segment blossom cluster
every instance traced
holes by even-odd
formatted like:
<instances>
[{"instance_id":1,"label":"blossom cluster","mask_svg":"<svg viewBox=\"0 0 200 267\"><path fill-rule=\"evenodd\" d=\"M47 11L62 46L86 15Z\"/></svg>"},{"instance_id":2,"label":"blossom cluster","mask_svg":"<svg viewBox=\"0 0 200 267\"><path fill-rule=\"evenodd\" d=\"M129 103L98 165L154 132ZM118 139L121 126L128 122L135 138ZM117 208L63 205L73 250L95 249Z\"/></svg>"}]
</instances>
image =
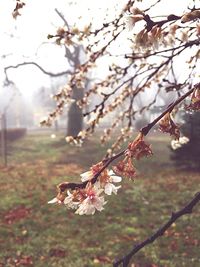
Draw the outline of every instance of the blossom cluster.
<instances>
[{"instance_id":1,"label":"blossom cluster","mask_svg":"<svg viewBox=\"0 0 200 267\"><path fill-rule=\"evenodd\" d=\"M56 203L65 205L70 209L76 209L75 213L81 215L89 215L94 214L96 210L101 211L104 209L104 205L108 202L105 199L105 195L109 195L116 194L121 186L115 184L122 182L122 177L127 177L133 179L136 173L135 167L133 165L132 160L134 159L138 160L142 157L152 155L152 151L150 145L146 144L142 137L144 137L141 132L134 141L130 142L127 149L123 151L124 159L120 161L110 170L107 169L104 160L91 167L89 171L85 172L80 175L81 177L82 184L74 184L70 188L70 183L63 183L58 186L59 190L58 195L47 203L51 204Z\"/></svg>"},{"instance_id":2,"label":"blossom cluster","mask_svg":"<svg viewBox=\"0 0 200 267\"><path fill-rule=\"evenodd\" d=\"M132 30L137 22L142 21L146 24L140 32L135 35L134 44L135 44L133 48L135 52L135 50L149 50L150 48L154 50L158 50L162 46L166 47L167 46L173 46L175 43L177 38L183 42L187 42L189 37L186 28L182 30L182 26L176 23L179 19L181 23L199 20L200 16L200 10L195 10L186 13L181 16L177 16L172 14L166 17L165 23L172 22L167 30L162 27L164 23L159 21L153 21L148 14L136 7L130 7L128 14L126 11L125 22L127 30ZM200 33L200 27L198 22L196 28L196 35L198 36Z\"/></svg>"},{"instance_id":3,"label":"blossom cluster","mask_svg":"<svg viewBox=\"0 0 200 267\"><path fill-rule=\"evenodd\" d=\"M180 140L172 140L171 143L171 148L174 150L181 148L184 144L186 144L190 141L188 137L184 136L183 136L178 139Z\"/></svg>"},{"instance_id":4,"label":"blossom cluster","mask_svg":"<svg viewBox=\"0 0 200 267\"><path fill-rule=\"evenodd\" d=\"M104 209L104 205L108 202L105 199L105 195L111 195L112 193L117 194L118 189L122 186L116 186L115 183L121 182L122 178L118 176L111 170L106 170L108 169L103 170L99 176L99 180L92 184L92 180L97 173L101 171L102 163L99 163L93 166L92 166L90 170L82 174L81 173L81 178L82 182L87 182L86 188L77 188L71 192L68 190L64 192L60 191L57 196L48 202L50 204L55 203L62 204L66 205L67 208L76 210L75 214L84 215L89 215L94 214L96 210L101 211Z\"/></svg>"},{"instance_id":5,"label":"blossom cluster","mask_svg":"<svg viewBox=\"0 0 200 267\"><path fill-rule=\"evenodd\" d=\"M127 177L131 179L135 178L136 174L136 170L133 164L133 159L139 160L140 159L143 157L145 157L149 156L153 154L151 148L151 146L144 141L143 138L144 137L142 133L140 133L133 141L129 143L128 147L125 151L125 156L124 160L120 161L119 161L117 165L113 167L114 171L119 175L121 175Z\"/></svg>"}]
</instances>

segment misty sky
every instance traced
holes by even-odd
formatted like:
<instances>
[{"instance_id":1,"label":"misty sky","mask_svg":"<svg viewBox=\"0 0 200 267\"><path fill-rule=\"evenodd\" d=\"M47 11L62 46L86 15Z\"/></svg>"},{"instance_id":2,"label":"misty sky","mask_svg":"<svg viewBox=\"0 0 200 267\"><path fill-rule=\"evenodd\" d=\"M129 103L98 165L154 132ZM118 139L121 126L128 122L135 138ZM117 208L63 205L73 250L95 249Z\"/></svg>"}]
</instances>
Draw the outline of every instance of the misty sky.
<instances>
[{"instance_id":1,"label":"misty sky","mask_svg":"<svg viewBox=\"0 0 200 267\"><path fill-rule=\"evenodd\" d=\"M62 47L52 44L52 40L47 40L48 33L54 33L59 26L63 26L63 23L56 13L55 8L61 11L72 26L74 22L81 27L91 22L91 17L93 23L97 26L101 26L106 14L107 14L106 20L111 20L116 13L122 8L126 1L120 0L77 0L77 4L74 4L73 1L61 0L24 0L26 5L21 12L22 16L14 20L12 17L12 12L15 6L15 0L0 0L0 37L1 35L0 50L1 59L0 66L0 82L2 83L4 79L3 68L9 65L14 65L21 62L28 61L34 61L40 64L48 71L57 72L65 70L67 65ZM30 98L33 92L43 85L48 86L51 84L51 80L36 68L31 66L26 66L15 70L9 70L9 78L13 80L24 95ZM160 15L164 15L172 13L181 14L190 1L184 0L164 0L162 4L159 4L155 11ZM175 1L179 4L174 6ZM151 2L146 0L144 2Z\"/></svg>"}]
</instances>

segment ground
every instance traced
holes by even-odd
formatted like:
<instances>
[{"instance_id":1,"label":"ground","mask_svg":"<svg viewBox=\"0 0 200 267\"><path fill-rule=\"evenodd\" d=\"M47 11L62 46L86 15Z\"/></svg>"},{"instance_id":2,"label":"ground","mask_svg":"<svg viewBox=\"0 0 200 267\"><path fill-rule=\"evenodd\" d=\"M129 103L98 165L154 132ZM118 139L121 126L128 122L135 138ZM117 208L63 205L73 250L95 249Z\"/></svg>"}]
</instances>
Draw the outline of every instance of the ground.
<instances>
[{"instance_id":1,"label":"ground","mask_svg":"<svg viewBox=\"0 0 200 267\"><path fill-rule=\"evenodd\" d=\"M9 143L8 167L0 166L0 266L10 267L14 266L59 267L87 267L112 266L112 261L130 250L132 245L145 239L169 219L171 212L181 208L191 199L198 190L198 184L200 180L200 173L182 171L175 168L169 157L170 152L169 147L170 139L165 134L151 134L147 141L152 144L154 155L150 158L140 161L137 165L138 175L135 181L124 180L118 195L107 198L108 202L104 211L93 216L79 216L62 206L49 205L46 203L56 195L56 184L65 181L79 181L79 174L87 170L94 163L98 162L104 154L106 149L98 145L95 138L88 142L81 148L74 148L68 145L59 137L52 139L46 134L28 134L26 137L16 142ZM137 253L132 262L132 267L180 267L185 266L200 267L199 249L200 245L200 226L199 222L200 216L200 206L196 205L193 214L180 218L159 240Z\"/></svg>"}]
</instances>

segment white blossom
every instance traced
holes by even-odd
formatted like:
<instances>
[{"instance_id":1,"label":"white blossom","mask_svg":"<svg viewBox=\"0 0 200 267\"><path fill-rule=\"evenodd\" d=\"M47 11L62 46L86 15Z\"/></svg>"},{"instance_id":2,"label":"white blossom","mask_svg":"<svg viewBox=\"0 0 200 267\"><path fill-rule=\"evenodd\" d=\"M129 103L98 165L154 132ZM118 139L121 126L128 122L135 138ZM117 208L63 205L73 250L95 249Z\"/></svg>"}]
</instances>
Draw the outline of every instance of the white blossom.
<instances>
[{"instance_id":1,"label":"white blossom","mask_svg":"<svg viewBox=\"0 0 200 267\"><path fill-rule=\"evenodd\" d=\"M171 146L173 150L175 150L181 147L181 144L177 141L179 140L172 140L171 142Z\"/></svg>"},{"instance_id":2,"label":"white blossom","mask_svg":"<svg viewBox=\"0 0 200 267\"><path fill-rule=\"evenodd\" d=\"M179 142L182 144L185 144L189 142L189 138L185 136L183 136L179 138Z\"/></svg>"},{"instance_id":3,"label":"white blossom","mask_svg":"<svg viewBox=\"0 0 200 267\"><path fill-rule=\"evenodd\" d=\"M87 198L84 200L79 204L79 208L77 209L76 214L82 215L86 214L87 215L92 215L94 214L96 210L101 211L103 210L103 206L108 202L105 201L103 196L100 196L103 190L92 187L92 188L89 189L87 193Z\"/></svg>"},{"instance_id":4,"label":"white blossom","mask_svg":"<svg viewBox=\"0 0 200 267\"><path fill-rule=\"evenodd\" d=\"M92 179L94 175L92 170L85 172L81 174L80 173L81 179L81 181L84 182Z\"/></svg>"},{"instance_id":5,"label":"white blossom","mask_svg":"<svg viewBox=\"0 0 200 267\"><path fill-rule=\"evenodd\" d=\"M73 209L77 209L79 204L81 204L77 201L78 202L73 201L74 195L73 197L73 193L72 195L69 191L67 192L68 196L64 199L64 203L70 210L70 208Z\"/></svg>"},{"instance_id":6,"label":"white blossom","mask_svg":"<svg viewBox=\"0 0 200 267\"><path fill-rule=\"evenodd\" d=\"M178 139L180 140L172 140L171 142L171 146L173 150L175 150L181 147L185 144L189 142L189 138L188 138L184 136L183 136Z\"/></svg>"},{"instance_id":7,"label":"white blossom","mask_svg":"<svg viewBox=\"0 0 200 267\"><path fill-rule=\"evenodd\" d=\"M112 183L117 183L121 182L122 178L120 176L116 176L114 172L111 170L108 172L109 178L106 182L105 187L104 185L104 190L105 194L109 195L113 194L111 193L117 194L118 189L122 187L120 186L116 186Z\"/></svg>"},{"instance_id":8,"label":"white blossom","mask_svg":"<svg viewBox=\"0 0 200 267\"><path fill-rule=\"evenodd\" d=\"M47 204L57 204L55 203L61 204L62 202L56 197L51 200L47 202L49 203Z\"/></svg>"},{"instance_id":9,"label":"white blossom","mask_svg":"<svg viewBox=\"0 0 200 267\"><path fill-rule=\"evenodd\" d=\"M118 189L122 187L120 186L115 186L115 185L111 183L107 183L104 188L104 190L105 194L109 195L113 194L111 193L117 194Z\"/></svg>"},{"instance_id":10,"label":"white blossom","mask_svg":"<svg viewBox=\"0 0 200 267\"><path fill-rule=\"evenodd\" d=\"M114 170L110 170L108 173L110 177L110 180L108 181L112 182L117 183L122 181L122 178L120 176L116 176L114 172L112 171Z\"/></svg>"}]
</instances>

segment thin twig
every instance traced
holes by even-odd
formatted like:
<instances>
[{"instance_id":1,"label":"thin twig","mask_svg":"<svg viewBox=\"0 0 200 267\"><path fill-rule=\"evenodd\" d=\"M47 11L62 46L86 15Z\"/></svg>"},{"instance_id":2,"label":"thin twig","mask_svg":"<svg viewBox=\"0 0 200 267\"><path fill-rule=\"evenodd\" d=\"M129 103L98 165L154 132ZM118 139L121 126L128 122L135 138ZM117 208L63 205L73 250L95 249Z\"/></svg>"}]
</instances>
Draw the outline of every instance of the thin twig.
<instances>
[{"instance_id":1,"label":"thin twig","mask_svg":"<svg viewBox=\"0 0 200 267\"><path fill-rule=\"evenodd\" d=\"M7 71L10 69L14 69L27 65L32 65L36 67L42 71L43 73L52 77L58 77L69 74L71 74L73 73L69 70L56 73L51 72L47 71L37 63L35 62L29 61L31 62L23 62L15 65L11 65L4 68L4 72L7 80L9 81L7 74Z\"/></svg>"},{"instance_id":2,"label":"thin twig","mask_svg":"<svg viewBox=\"0 0 200 267\"><path fill-rule=\"evenodd\" d=\"M153 121L146 126L144 127L140 130L142 134L146 136L148 133L152 128L163 116L169 112L171 112L175 106L176 106L180 103L188 96L193 92L195 88L200 86L200 83L197 84L190 90L182 96L178 98L175 102L171 103L167 109L159 116Z\"/></svg>"}]
</instances>

